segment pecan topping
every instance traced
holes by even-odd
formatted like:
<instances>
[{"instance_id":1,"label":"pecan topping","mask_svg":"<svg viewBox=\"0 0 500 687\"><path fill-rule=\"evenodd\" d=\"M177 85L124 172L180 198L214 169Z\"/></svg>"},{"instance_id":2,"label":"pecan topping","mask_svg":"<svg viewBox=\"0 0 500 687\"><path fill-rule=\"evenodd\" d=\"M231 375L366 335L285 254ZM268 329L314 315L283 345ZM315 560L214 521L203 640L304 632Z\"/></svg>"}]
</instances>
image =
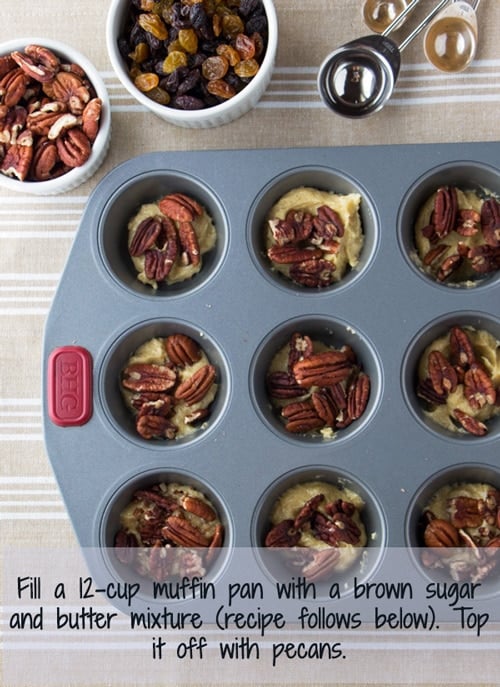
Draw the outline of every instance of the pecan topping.
<instances>
[{"instance_id":1,"label":"pecan topping","mask_svg":"<svg viewBox=\"0 0 500 687\"><path fill-rule=\"evenodd\" d=\"M184 221L179 223L178 230L179 240L182 247L182 255L181 257L183 264L191 264L197 266L200 262L200 248L197 235L194 227L191 221Z\"/></svg>"},{"instance_id":2,"label":"pecan topping","mask_svg":"<svg viewBox=\"0 0 500 687\"><path fill-rule=\"evenodd\" d=\"M159 208L162 213L171 219L180 222L192 222L195 217L203 215L203 209L200 204L190 197L185 194L179 193L173 193L165 196L158 202Z\"/></svg>"},{"instance_id":3,"label":"pecan topping","mask_svg":"<svg viewBox=\"0 0 500 687\"><path fill-rule=\"evenodd\" d=\"M161 531L163 536L173 542L177 545L183 547L208 547L211 541L205 536L193 525L189 521L182 517L172 515L167 518L165 525Z\"/></svg>"},{"instance_id":4,"label":"pecan topping","mask_svg":"<svg viewBox=\"0 0 500 687\"><path fill-rule=\"evenodd\" d=\"M440 351L434 350L429 353L428 362L429 373L433 388L436 393L439 397L445 396L452 392L456 389L458 381L457 374L454 368Z\"/></svg>"},{"instance_id":5,"label":"pecan topping","mask_svg":"<svg viewBox=\"0 0 500 687\"><path fill-rule=\"evenodd\" d=\"M458 208L457 207L457 196L455 187L441 187L437 192L435 200L434 209L433 223L436 234L439 238L443 238L449 234L455 226Z\"/></svg>"},{"instance_id":6,"label":"pecan topping","mask_svg":"<svg viewBox=\"0 0 500 687\"><path fill-rule=\"evenodd\" d=\"M198 361L201 357L202 352L198 344L190 337L184 334L175 334L168 336L165 340L165 349L170 360L176 365L183 367L188 364L192 364Z\"/></svg>"},{"instance_id":7,"label":"pecan topping","mask_svg":"<svg viewBox=\"0 0 500 687\"><path fill-rule=\"evenodd\" d=\"M370 379L362 370L357 361L355 353L350 346L344 345L340 349L319 347L319 351L315 352L315 345L309 336L305 336L299 332L294 332L289 341L285 370L281 352L277 360L280 368L268 373L266 379L269 397L285 421L286 430L296 433L306 433L325 428L342 429L360 417L366 409L370 392Z\"/></svg>"},{"instance_id":8,"label":"pecan topping","mask_svg":"<svg viewBox=\"0 0 500 687\"><path fill-rule=\"evenodd\" d=\"M453 415L463 428L468 432L476 436L484 436L487 432L487 428L484 423L469 415L463 411L457 408L453 411Z\"/></svg>"},{"instance_id":9,"label":"pecan topping","mask_svg":"<svg viewBox=\"0 0 500 687\"><path fill-rule=\"evenodd\" d=\"M479 232L481 228L481 215L477 211L470 209L462 209L458 211L457 223L455 227L455 231L463 236L473 236Z\"/></svg>"},{"instance_id":10,"label":"pecan topping","mask_svg":"<svg viewBox=\"0 0 500 687\"><path fill-rule=\"evenodd\" d=\"M125 368L123 375L122 383L125 388L135 391L165 391L171 388L175 385L177 377L175 370L171 367L167 365L136 363Z\"/></svg>"},{"instance_id":11,"label":"pecan topping","mask_svg":"<svg viewBox=\"0 0 500 687\"><path fill-rule=\"evenodd\" d=\"M494 405L496 401L496 391L492 381L485 369L479 363L473 363L465 373L464 382L464 392L471 408L478 410L487 404Z\"/></svg>"},{"instance_id":12,"label":"pecan topping","mask_svg":"<svg viewBox=\"0 0 500 687\"><path fill-rule=\"evenodd\" d=\"M481 210L481 227L486 244L494 248L500 246L500 204L496 198L489 198L483 204Z\"/></svg>"},{"instance_id":13,"label":"pecan topping","mask_svg":"<svg viewBox=\"0 0 500 687\"><path fill-rule=\"evenodd\" d=\"M500 246L482 245L471 247L468 254L471 262L472 269L479 274L485 274L500 269Z\"/></svg>"},{"instance_id":14,"label":"pecan topping","mask_svg":"<svg viewBox=\"0 0 500 687\"><path fill-rule=\"evenodd\" d=\"M344 513L340 512L334 514L329 518L318 512L315 517L312 526L318 538L332 546L337 546L342 542L352 544L356 544L359 540L361 532L359 528L351 517Z\"/></svg>"},{"instance_id":15,"label":"pecan topping","mask_svg":"<svg viewBox=\"0 0 500 687\"><path fill-rule=\"evenodd\" d=\"M458 532L456 528L451 523L446 520L436 518L432 518L426 527L424 533L424 541L426 546L434 548L449 547L458 547L460 544Z\"/></svg>"},{"instance_id":16,"label":"pecan topping","mask_svg":"<svg viewBox=\"0 0 500 687\"><path fill-rule=\"evenodd\" d=\"M216 374L215 366L207 364L200 368L192 375L178 386L174 393L176 399L182 399L189 405L193 405L201 401L208 392L215 380Z\"/></svg>"},{"instance_id":17,"label":"pecan topping","mask_svg":"<svg viewBox=\"0 0 500 687\"><path fill-rule=\"evenodd\" d=\"M346 235L344 221L341 214L327 204L322 204L309 211L300 208L288 210L284 218L278 217L268 217L267 240L267 255L276 270L294 282L307 288L321 288L329 286L335 281L340 280L348 267L354 264L349 255L349 246L344 247L344 240L351 241L352 235ZM339 254L344 257L339 259ZM336 270L339 263L340 269Z\"/></svg>"},{"instance_id":18,"label":"pecan topping","mask_svg":"<svg viewBox=\"0 0 500 687\"><path fill-rule=\"evenodd\" d=\"M300 397L304 394L304 389L298 384L293 375L286 372L277 371L268 374L266 380L268 392L271 397L277 399L288 399Z\"/></svg>"},{"instance_id":19,"label":"pecan topping","mask_svg":"<svg viewBox=\"0 0 500 687\"><path fill-rule=\"evenodd\" d=\"M452 364L464 368L468 367L475 362L475 355L472 344L465 330L459 327L452 327L450 331L450 351Z\"/></svg>"},{"instance_id":20,"label":"pecan topping","mask_svg":"<svg viewBox=\"0 0 500 687\"><path fill-rule=\"evenodd\" d=\"M197 516L206 521L212 521L216 519L217 515L214 509L205 501L199 498L190 496L183 496L180 500L180 505L184 510Z\"/></svg>"},{"instance_id":21,"label":"pecan topping","mask_svg":"<svg viewBox=\"0 0 500 687\"><path fill-rule=\"evenodd\" d=\"M451 517L450 518L451 524L458 529L466 527L471 528L475 528L480 526L483 520L483 502L479 499L462 496L457 496L450 500Z\"/></svg>"},{"instance_id":22,"label":"pecan topping","mask_svg":"<svg viewBox=\"0 0 500 687\"><path fill-rule=\"evenodd\" d=\"M129 246L130 255L134 257L142 255L145 251L153 246L162 228L161 219L158 217L147 217L140 223L135 232Z\"/></svg>"},{"instance_id":23,"label":"pecan topping","mask_svg":"<svg viewBox=\"0 0 500 687\"><path fill-rule=\"evenodd\" d=\"M293 519L286 519L274 526L268 533L265 539L265 547L292 547L297 545L300 539L301 534L295 528Z\"/></svg>"},{"instance_id":24,"label":"pecan topping","mask_svg":"<svg viewBox=\"0 0 500 687\"><path fill-rule=\"evenodd\" d=\"M319 386L330 386L346 379L350 373L353 365L348 361L346 354L340 351L331 350L314 354L303 360L298 361L294 366L293 371L296 379L299 384L304 387Z\"/></svg>"},{"instance_id":25,"label":"pecan topping","mask_svg":"<svg viewBox=\"0 0 500 687\"><path fill-rule=\"evenodd\" d=\"M368 375L364 373L360 373L355 376L348 389L347 400L348 415L351 421L353 421L361 417L367 407L370 391L370 379Z\"/></svg>"},{"instance_id":26,"label":"pecan topping","mask_svg":"<svg viewBox=\"0 0 500 687\"><path fill-rule=\"evenodd\" d=\"M286 428L289 432L296 433L306 433L323 427L325 423L323 419L318 415L316 410L311 401L304 401L291 403L285 406L282 411L282 417L286 419Z\"/></svg>"},{"instance_id":27,"label":"pecan topping","mask_svg":"<svg viewBox=\"0 0 500 687\"><path fill-rule=\"evenodd\" d=\"M320 493L312 497L308 500L300 510L296 517L294 521L294 528L298 530L304 527L308 523L310 523L312 517L320 503L325 500L324 494Z\"/></svg>"},{"instance_id":28,"label":"pecan topping","mask_svg":"<svg viewBox=\"0 0 500 687\"><path fill-rule=\"evenodd\" d=\"M341 555L338 548L327 548L321 550L315 551L310 562L305 565L302 569L302 573L307 580L312 582L322 580L335 570L339 561Z\"/></svg>"},{"instance_id":29,"label":"pecan topping","mask_svg":"<svg viewBox=\"0 0 500 687\"><path fill-rule=\"evenodd\" d=\"M131 565L134 561L136 552L134 550L139 544L136 537L133 533L123 530L119 530L116 534L114 544L116 558L122 563L126 565Z\"/></svg>"},{"instance_id":30,"label":"pecan topping","mask_svg":"<svg viewBox=\"0 0 500 687\"><path fill-rule=\"evenodd\" d=\"M290 276L297 283L310 288L320 288L329 286L333 281L335 269L335 264L328 260L320 258L318 259L310 259L290 265Z\"/></svg>"},{"instance_id":31,"label":"pecan topping","mask_svg":"<svg viewBox=\"0 0 500 687\"><path fill-rule=\"evenodd\" d=\"M271 246L268 250L268 257L274 262L280 264L286 264L299 263L321 257L323 252L320 248L302 248L289 244L282 246Z\"/></svg>"}]
</instances>

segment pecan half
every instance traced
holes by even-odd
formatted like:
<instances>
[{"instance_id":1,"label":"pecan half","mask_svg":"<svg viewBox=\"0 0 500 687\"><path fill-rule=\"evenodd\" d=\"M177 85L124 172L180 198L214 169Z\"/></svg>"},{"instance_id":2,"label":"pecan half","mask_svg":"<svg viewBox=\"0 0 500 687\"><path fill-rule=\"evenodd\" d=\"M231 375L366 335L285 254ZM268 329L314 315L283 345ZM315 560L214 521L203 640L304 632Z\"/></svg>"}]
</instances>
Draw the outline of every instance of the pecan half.
<instances>
[{"instance_id":1,"label":"pecan half","mask_svg":"<svg viewBox=\"0 0 500 687\"><path fill-rule=\"evenodd\" d=\"M191 221L180 221L178 227L178 235L182 251L181 257L183 264L196 266L200 264L200 248L197 234Z\"/></svg>"},{"instance_id":2,"label":"pecan half","mask_svg":"<svg viewBox=\"0 0 500 687\"><path fill-rule=\"evenodd\" d=\"M165 526L161 530L162 535L173 542L177 545L183 547L208 547L211 542L201 531L184 518L179 516L171 515L166 520Z\"/></svg>"},{"instance_id":3,"label":"pecan half","mask_svg":"<svg viewBox=\"0 0 500 687\"><path fill-rule=\"evenodd\" d=\"M458 496L451 499L449 503L451 524L458 529L465 528L475 528L480 526L483 521L482 500L464 496Z\"/></svg>"},{"instance_id":4,"label":"pecan half","mask_svg":"<svg viewBox=\"0 0 500 687\"><path fill-rule=\"evenodd\" d=\"M349 417L352 421L359 419L364 412L368 403L370 392L370 377L365 373L358 373L349 386L347 393L347 412Z\"/></svg>"},{"instance_id":5,"label":"pecan half","mask_svg":"<svg viewBox=\"0 0 500 687\"><path fill-rule=\"evenodd\" d=\"M451 523L446 520L436 518L432 518L427 525L424 532L424 542L426 546L434 548L449 547L458 547L460 544L458 531Z\"/></svg>"},{"instance_id":6,"label":"pecan half","mask_svg":"<svg viewBox=\"0 0 500 687\"><path fill-rule=\"evenodd\" d=\"M471 262L472 269L479 274L485 274L500 269L500 246L484 245L477 245L469 249L468 256Z\"/></svg>"},{"instance_id":7,"label":"pecan half","mask_svg":"<svg viewBox=\"0 0 500 687\"><path fill-rule=\"evenodd\" d=\"M455 391L458 381L456 370L442 353L437 350L433 350L429 353L428 360L428 373L434 390L439 397L445 396Z\"/></svg>"},{"instance_id":8,"label":"pecan half","mask_svg":"<svg viewBox=\"0 0 500 687\"><path fill-rule=\"evenodd\" d=\"M292 374L294 364L300 360L310 357L313 353L314 346L310 337L299 332L294 332L290 339L289 345L288 364L288 371Z\"/></svg>"},{"instance_id":9,"label":"pecan half","mask_svg":"<svg viewBox=\"0 0 500 687\"><path fill-rule=\"evenodd\" d=\"M319 550L314 552L312 560L302 567L302 574L308 581L312 582L319 581L330 575L336 568L341 555L340 550L332 547Z\"/></svg>"},{"instance_id":10,"label":"pecan half","mask_svg":"<svg viewBox=\"0 0 500 687\"><path fill-rule=\"evenodd\" d=\"M206 521L210 522L216 519L217 515L213 508L205 501L204 501L199 498L185 495L185 496L181 497L180 502L181 507L186 511L197 516Z\"/></svg>"},{"instance_id":11,"label":"pecan half","mask_svg":"<svg viewBox=\"0 0 500 687\"><path fill-rule=\"evenodd\" d=\"M74 114L81 115L91 98L91 94L88 86L81 76L72 71L68 71L60 70L52 80L43 84L43 90L49 97L67 104L70 111Z\"/></svg>"},{"instance_id":12,"label":"pecan half","mask_svg":"<svg viewBox=\"0 0 500 687\"><path fill-rule=\"evenodd\" d=\"M176 426L167 416L169 412L169 404L165 408L159 407L155 404L151 405L147 403L142 405L136 420L136 430L141 437L147 440L155 438L161 438L174 439L178 430Z\"/></svg>"},{"instance_id":13,"label":"pecan half","mask_svg":"<svg viewBox=\"0 0 500 687\"><path fill-rule=\"evenodd\" d=\"M458 208L457 194L455 187L441 187L437 192L435 197L433 218L432 222L436 233L439 238L444 238L455 228Z\"/></svg>"},{"instance_id":14,"label":"pecan half","mask_svg":"<svg viewBox=\"0 0 500 687\"><path fill-rule=\"evenodd\" d=\"M166 391L174 386L178 377L174 369L167 365L140 363L127 366L123 373L122 384L127 389L140 392L144 391L148 392L153 391Z\"/></svg>"},{"instance_id":15,"label":"pecan half","mask_svg":"<svg viewBox=\"0 0 500 687\"><path fill-rule=\"evenodd\" d=\"M318 512L312 525L314 531L317 537L331 546L337 546L342 542L344 543L355 544L359 541L361 533L359 528L351 517L342 512L335 513L331 519Z\"/></svg>"},{"instance_id":16,"label":"pecan half","mask_svg":"<svg viewBox=\"0 0 500 687\"><path fill-rule=\"evenodd\" d=\"M314 354L303 360L299 360L294 366L293 371L297 381L302 387L320 386L320 387L333 385L346 379L352 370L352 365L345 353L340 351L330 350Z\"/></svg>"},{"instance_id":17,"label":"pecan half","mask_svg":"<svg viewBox=\"0 0 500 687\"><path fill-rule=\"evenodd\" d=\"M85 134L92 143L94 142L99 131L102 112L102 100L96 96L90 100L85 106L81 115L82 129Z\"/></svg>"},{"instance_id":18,"label":"pecan half","mask_svg":"<svg viewBox=\"0 0 500 687\"><path fill-rule=\"evenodd\" d=\"M135 559L136 552L135 550L139 544L134 534L120 529L115 536L114 547L114 551L117 558L120 562L126 565L131 565Z\"/></svg>"},{"instance_id":19,"label":"pecan half","mask_svg":"<svg viewBox=\"0 0 500 687\"><path fill-rule=\"evenodd\" d=\"M325 498L324 494L320 493L312 497L304 504L295 518L294 523L294 528L298 530L304 527L304 525L309 524L313 515L317 509L319 505Z\"/></svg>"},{"instance_id":20,"label":"pecan half","mask_svg":"<svg viewBox=\"0 0 500 687\"><path fill-rule=\"evenodd\" d=\"M184 334L174 334L166 337L164 344L166 352L171 362L182 367L189 364L193 364L201 358L202 353L198 344L190 337Z\"/></svg>"},{"instance_id":21,"label":"pecan half","mask_svg":"<svg viewBox=\"0 0 500 687\"><path fill-rule=\"evenodd\" d=\"M158 204L161 212L171 219L181 222L192 222L195 217L203 215L203 209L199 203L185 194L181 193L173 193L165 196L159 200Z\"/></svg>"},{"instance_id":22,"label":"pecan half","mask_svg":"<svg viewBox=\"0 0 500 687\"><path fill-rule=\"evenodd\" d=\"M4 75L0 81L0 102L8 108L12 108L18 105L25 95L29 82L29 78L21 68L15 68Z\"/></svg>"},{"instance_id":23,"label":"pecan half","mask_svg":"<svg viewBox=\"0 0 500 687\"><path fill-rule=\"evenodd\" d=\"M285 426L288 432L297 433L305 433L320 429L325 425L324 420L318 415L313 403L309 400L307 401L290 403L282 409L282 416L286 421Z\"/></svg>"},{"instance_id":24,"label":"pecan half","mask_svg":"<svg viewBox=\"0 0 500 687\"><path fill-rule=\"evenodd\" d=\"M19 65L28 76L42 83L48 82L53 80L60 66L60 62L56 55L49 49L45 47L36 45L29 45L25 47L24 53L19 51L14 51L11 55L12 59Z\"/></svg>"},{"instance_id":25,"label":"pecan half","mask_svg":"<svg viewBox=\"0 0 500 687\"><path fill-rule=\"evenodd\" d=\"M465 368L475 362L475 355L472 343L466 332L461 328L456 326L451 328L450 333L450 359L453 365Z\"/></svg>"},{"instance_id":26,"label":"pecan half","mask_svg":"<svg viewBox=\"0 0 500 687\"><path fill-rule=\"evenodd\" d=\"M160 217L147 217L139 223L130 243L129 248L129 252L132 257L137 257L143 255L145 251L153 246L162 228Z\"/></svg>"},{"instance_id":27,"label":"pecan half","mask_svg":"<svg viewBox=\"0 0 500 687\"><path fill-rule=\"evenodd\" d=\"M490 377L482 365L474 362L465 373L464 382L464 393L471 408L478 410L488 404L494 405L496 401L496 390Z\"/></svg>"},{"instance_id":28,"label":"pecan half","mask_svg":"<svg viewBox=\"0 0 500 687\"><path fill-rule=\"evenodd\" d=\"M313 220L313 230L311 242L316 245L322 245L324 242L337 237L343 237L345 232L345 227L339 214L333 209L326 205L322 205L317 209L317 213Z\"/></svg>"},{"instance_id":29,"label":"pecan half","mask_svg":"<svg viewBox=\"0 0 500 687\"><path fill-rule=\"evenodd\" d=\"M479 212L471 209L461 209L458 211L457 222L455 229L456 232L463 236L473 236L479 232L481 228L481 216Z\"/></svg>"},{"instance_id":30,"label":"pecan half","mask_svg":"<svg viewBox=\"0 0 500 687\"><path fill-rule=\"evenodd\" d=\"M323 255L323 251L319 248L303 248L293 244L288 244L283 246L277 245L272 246L268 249L267 253L270 260L278 264L288 264L299 263L321 257Z\"/></svg>"},{"instance_id":31,"label":"pecan half","mask_svg":"<svg viewBox=\"0 0 500 687\"><path fill-rule=\"evenodd\" d=\"M292 280L301 285L310 288L323 288L331 285L334 280L335 264L330 260L320 258L305 260L291 265L290 270L290 276Z\"/></svg>"},{"instance_id":32,"label":"pecan half","mask_svg":"<svg viewBox=\"0 0 500 687\"><path fill-rule=\"evenodd\" d=\"M7 150L0 166L0 171L7 176L14 177L23 182L28 176L34 153L33 148L33 138L31 132L25 130L19 135L15 144L10 145Z\"/></svg>"},{"instance_id":33,"label":"pecan half","mask_svg":"<svg viewBox=\"0 0 500 687\"><path fill-rule=\"evenodd\" d=\"M56 143L59 156L63 163L72 168L82 166L90 157L92 150L92 146L88 138L81 128L71 128L66 130L57 137Z\"/></svg>"},{"instance_id":34,"label":"pecan half","mask_svg":"<svg viewBox=\"0 0 500 687\"><path fill-rule=\"evenodd\" d=\"M481 208L481 224L483 235L487 245L494 247L498 247L500 244L500 204L496 198L488 198L483 204Z\"/></svg>"},{"instance_id":35,"label":"pecan half","mask_svg":"<svg viewBox=\"0 0 500 687\"><path fill-rule=\"evenodd\" d=\"M459 409L455 409L452 413L461 426L468 432L476 436L482 436L487 434L487 428L484 423L469 415L463 411Z\"/></svg>"},{"instance_id":36,"label":"pecan half","mask_svg":"<svg viewBox=\"0 0 500 687\"><path fill-rule=\"evenodd\" d=\"M323 390L316 391L312 393L311 398L312 403L317 414L327 426L334 428L339 409L330 393L328 393L328 389L321 389Z\"/></svg>"},{"instance_id":37,"label":"pecan half","mask_svg":"<svg viewBox=\"0 0 500 687\"><path fill-rule=\"evenodd\" d=\"M301 536L300 532L295 529L293 519L285 519L270 529L265 539L265 547L293 547L297 545Z\"/></svg>"},{"instance_id":38,"label":"pecan half","mask_svg":"<svg viewBox=\"0 0 500 687\"><path fill-rule=\"evenodd\" d=\"M304 389L296 381L294 376L286 372L278 371L267 374L266 383L268 392L271 397L277 399L283 399L298 398L304 394Z\"/></svg>"},{"instance_id":39,"label":"pecan half","mask_svg":"<svg viewBox=\"0 0 500 687\"><path fill-rule=\"evenodd\" d=\"M214 382L216 377L216 370L213 365L207 364L200 368L186 380L177 387L174 393L175 398L184 400L189 405L193 405L203 400L205 396Z\"/></svg>"}]
</instances>

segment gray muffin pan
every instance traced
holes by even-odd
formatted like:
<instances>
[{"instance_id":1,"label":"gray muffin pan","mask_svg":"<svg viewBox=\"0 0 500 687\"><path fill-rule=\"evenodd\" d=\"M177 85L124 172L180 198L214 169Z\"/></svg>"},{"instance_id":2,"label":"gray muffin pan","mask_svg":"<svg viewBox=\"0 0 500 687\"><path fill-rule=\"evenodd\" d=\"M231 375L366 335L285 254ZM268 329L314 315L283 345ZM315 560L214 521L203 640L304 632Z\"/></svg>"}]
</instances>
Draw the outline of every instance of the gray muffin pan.
<instances>
[{"instance_id":1,"label":"gray muffin pan","mask_svg":"<svg viewBox=\"0 0 500 687\"><path fill-rule=\"evenodd\" d=\"M45 441L50 460L81 547L112 548L120 510L137 487L173 478L199 486L215 503L226 526L226 563L235 549L261 546L272 501L291 483L316 476L348 484L366 499L365 521L376 550L414 545L412 507L422 507L416 492L436 474L453 466L453 480L461 464L477 466L479 479L486 464L488 477L500 488L498 457L500 420L491 423L486 437L453 435L428 425L415 396L415 370L419 355L432 338L454 323L485 327L500 339L499 309L500 285L498 273L467 289L436 284L420 271L411 259L413 220L420 205L440 184L487 188L500 195L499 143L459 144L160 153L146 154L118 166L99 183L88 200L46 324L43 353ZM270 410L263 381L271 357L295 330L337 345L351 344L371 379L371 395L365 415L331 440L288 435ZM333 287L313 291L291 285L270 270L262 243L264 218L273 203L285 192L302 184L341 193L360 192L365 242L359 266ZM207 427L188 439L144 442L136 433L119 391L119 372L136 347L153 336L183 331L199 341L217 368L220 389ZM127 223L139 206L170 192L183 192L196 198L211 214L218 232L217 248L206 256L203 271L189 282L155 292L138 282L127 250ZM49 411L48 360L56 348L75 345L87 350L91 359L91 418L75 427L54 424ZM376 554L373 568L384 558Z\"/></svg>"}]
</instances>

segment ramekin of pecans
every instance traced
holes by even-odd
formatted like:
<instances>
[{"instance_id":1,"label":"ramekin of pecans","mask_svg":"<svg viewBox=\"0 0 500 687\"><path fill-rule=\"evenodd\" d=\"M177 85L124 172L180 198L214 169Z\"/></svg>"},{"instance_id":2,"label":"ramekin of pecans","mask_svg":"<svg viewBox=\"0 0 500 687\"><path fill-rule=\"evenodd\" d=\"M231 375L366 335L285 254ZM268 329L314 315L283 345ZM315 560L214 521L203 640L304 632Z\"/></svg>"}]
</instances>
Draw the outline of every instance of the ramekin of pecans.
<instances>
[{"instance_id":1,"label":"ramekin of pecans","mask_svg":"<svg viewBox=\"0 0 500 687\"><path fill-rule=\"evenodd\" d=\"M0 45L0 185L10 190L42 195L50 195L72 190L90 178L97 170L105 159L110 144L111 124L109 98L104 84L97 70L87 58L72 47L51 39L30 37L13 40Z\"/></svg>"},{"instance_id":2,"label":"ramekin of pecans","mask_svg":"<svg viewBox=\"0 0 500 687\"><path fill-rule=\"evenodd\" d=\"M272 0L112 0L108 14L106 32L109 57L118 78L136 100L164 120L175 125L192 128L207 128L225 124L243 115L257 104L270 82L276 54L278 29L276 13Z\"/></svg>"}]
</instances>

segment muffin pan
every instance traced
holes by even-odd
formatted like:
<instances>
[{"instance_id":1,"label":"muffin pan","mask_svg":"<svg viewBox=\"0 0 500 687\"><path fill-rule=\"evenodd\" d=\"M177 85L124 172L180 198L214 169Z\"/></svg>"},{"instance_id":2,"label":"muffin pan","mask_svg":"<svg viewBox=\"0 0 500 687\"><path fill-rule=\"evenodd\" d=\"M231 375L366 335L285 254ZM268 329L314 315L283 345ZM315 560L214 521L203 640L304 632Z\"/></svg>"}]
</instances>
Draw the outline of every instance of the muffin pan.
<instances>
[{"instance_id":1,"label":"muffin pan","mask_svg":"<svg viewBox=\"0 0 500 687\"><path fill-rule=\"evenodd\" d=\"M491 481L500 489L498 454L499 418L491 422L486 437L447 433L426 424L415 394L416 367L420 353L433 336L453 323L484 327L500 339L499 274L491 274L471 288L452 288L432 281L413 263L413 220L421 202L439 185L454 184L469 188L484 187L500 195L499 143L458 144L160 153L147 154L128 161L111 171L97 186L88 201L46 324L43 355L45 438L48 453L81 547L103 549L102 557L91 562L119 574L110 555L120 507L135 488L171 478L199 486L217 505L226 527L225 549L214 575L229 566L237 548L259 548L265 535L266 516L280 488L297 481L320 477L347 484L365 498L367 524L374 553L363 573L369 575L383 563L383 549L415 545L410 525L417 517L418 491L435 473L463 464L487 467ZM370 400L363 416L330 440L287 433L272 413L265 389L265 374L271 358L295 330L338 346L353 346L371 380ZM272 273L263 248L263 221L272 204L289 189L304 185L340 193L359 192L365 240L359 264L340 282L320 290L306 290ZM146 339L175 332L186 333L198 341L217 368L219 389L209 421L191 436L171 441L145 441L136 433L119 391L119 375L129 355ZM216 248L206 256L202 272L190 281L155 291L138 282L127 250L127 223L140 205L172 192L184 192L201 202L213 218L218 234ZM69 389L76 396L74 413L63 392ZM460 470L454 469L453 480L459 479Z\"/></svg>"}]
</instances>

